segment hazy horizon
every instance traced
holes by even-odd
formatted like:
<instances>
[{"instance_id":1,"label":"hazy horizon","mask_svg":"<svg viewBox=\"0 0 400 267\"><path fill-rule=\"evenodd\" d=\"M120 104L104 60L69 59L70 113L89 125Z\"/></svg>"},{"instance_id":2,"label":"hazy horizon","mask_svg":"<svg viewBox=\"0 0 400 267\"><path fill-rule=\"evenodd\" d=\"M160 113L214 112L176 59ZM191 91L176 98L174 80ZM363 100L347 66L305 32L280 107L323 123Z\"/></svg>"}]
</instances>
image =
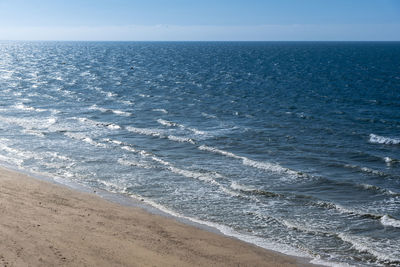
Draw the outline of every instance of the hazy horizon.
<instances>
[{"instance_id":1,"label":"hazy horizon","mask_svg":"<svg viewBox=\"0 0 400 267\"><path fill-rule=\"evenodd\" d=\"M342 0L332 2L317 0L304 1L284 0L277 3L273 1L229 1L223 0L216 2L208 0L200 2L176 0L167 1L153 0L144 2L121 0L81 1L73 0L66 3L59 1L39 0L0 0L0 40L81 41L400 41L400 1L390 0L352 0L348 1Z\"/></svg>"}]
</instances>

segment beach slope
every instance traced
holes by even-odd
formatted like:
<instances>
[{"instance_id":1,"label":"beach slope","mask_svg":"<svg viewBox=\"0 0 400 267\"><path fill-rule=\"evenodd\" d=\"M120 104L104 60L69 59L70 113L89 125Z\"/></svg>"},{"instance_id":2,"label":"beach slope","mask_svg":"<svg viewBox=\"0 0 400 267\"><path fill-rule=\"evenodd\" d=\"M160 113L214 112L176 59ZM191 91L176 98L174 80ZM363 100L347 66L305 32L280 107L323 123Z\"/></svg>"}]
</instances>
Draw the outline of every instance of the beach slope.
<instances>
[{"instance_id":1,"label":"beach slope","mask_svg":"<svg viewBox=\"0 0 400 267\"><path fill-rule=\"evenodd\" d=\"M268 251L237 240L190 226L162 216L149 213L139 208L123 206L103 199L95 195L76 191L67 187L32 178L20 173L0 168L0 266L306 266L299 259Z\"/></svg>"}]
</instances>

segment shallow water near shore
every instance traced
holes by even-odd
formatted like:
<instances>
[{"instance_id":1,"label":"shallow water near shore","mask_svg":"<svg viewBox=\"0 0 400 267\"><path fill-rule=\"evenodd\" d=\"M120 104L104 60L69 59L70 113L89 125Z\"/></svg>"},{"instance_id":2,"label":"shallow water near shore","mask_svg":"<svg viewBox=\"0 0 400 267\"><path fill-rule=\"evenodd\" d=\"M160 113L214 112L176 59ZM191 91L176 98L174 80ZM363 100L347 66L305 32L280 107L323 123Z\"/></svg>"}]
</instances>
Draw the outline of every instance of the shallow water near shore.
<instances>
[{"instance_id":1,"label":"shallow water near shore","mask_svg":"<svg viewBox=\"0 0 400 267\"><path fill-rule=\"evenodd\" d=\"M214 226L249 242L290 254L313 257L323 262L361 266L400 265L400 108L400 42L385 43L241 42L161 43L148 42L2 42L0 46L0 159L3 163L29 172L70 181L143 200L164 211Z\"/></svg>"}]
</instances>

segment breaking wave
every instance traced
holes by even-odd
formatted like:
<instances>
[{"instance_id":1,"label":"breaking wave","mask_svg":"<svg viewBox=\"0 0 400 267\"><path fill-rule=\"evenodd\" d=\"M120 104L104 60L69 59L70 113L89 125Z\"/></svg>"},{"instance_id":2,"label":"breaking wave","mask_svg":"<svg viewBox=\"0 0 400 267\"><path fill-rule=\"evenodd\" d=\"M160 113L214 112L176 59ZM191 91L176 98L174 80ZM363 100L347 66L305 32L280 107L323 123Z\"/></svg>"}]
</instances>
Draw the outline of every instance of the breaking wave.
<instances>
[{"instance_id":1,"label":"breaking wave","mask_svg":"<svg viewBox=\"0 0 400 267\"><path fill-rule=\"evenodd\" d=\"M398 138L391 138L377 135L373 134L370 134L369 138L369 142L372 143L381 144L392 145L396 145L400 144L400 139Z\"/></svg>"}]
</instances>

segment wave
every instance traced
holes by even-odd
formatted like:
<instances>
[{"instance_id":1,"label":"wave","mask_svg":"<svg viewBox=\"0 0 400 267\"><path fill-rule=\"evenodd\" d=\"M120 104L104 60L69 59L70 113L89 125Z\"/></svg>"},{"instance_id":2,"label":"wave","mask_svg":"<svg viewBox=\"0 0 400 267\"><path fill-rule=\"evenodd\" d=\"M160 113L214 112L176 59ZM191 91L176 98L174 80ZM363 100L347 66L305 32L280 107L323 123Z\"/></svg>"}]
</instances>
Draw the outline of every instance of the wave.
<instances>
[{"instance_id":1,"label":"wave","mask_svg":"<svg viewBox=\"0 0 400 267\"><path fill-rule=\"evenodd\" d=\"M188 143L195 144L195 141L193 139L189 138L181 137L170 135L167 136L168 139L173 141L180 142L184 143L184 142Z\"/></svg>"},{"instance_id":2,"label":"wave","mask_svg":"<svg viewBox=\"0 0 400 267\"><path fill-rule=\"evenodd\" d=\"M156 129L144 128L138 128L130 126L129 126L125 129L131 132L143 135L151 136L155 137L168 139L172 141L184 143L196 144L194 140L190 138L177 136L165 134L165 131L160 130Z\"/></svg>"},{"instance_id":3,"label":"wave","mask_svg":"<svg viewBox=\"0 0 400 267\"><path fill-rule=\"evenodd\" d=\"M171 163L159 158L155 156L151 156L150 159L164 166L168 170L173 173L189 178L194 179L208 183L218 187L221 191L228 194L232 196L238 197L241 195L227 188L215 180L214 178L219 178L222 176L217 174L211 173L204 173L188 170L182 169L174 166Z\"/></svg>"},{"instance_id":4,"label":"wave","mask_svg":"<svg viewBox=\"0 0 400 267\"><path fill-rule=\"evenodd\" d=\"M383 215L385 216L382 216L380 220L381 224L385 226L389 226L397 228L400 228L400 220L394 218L388 215Z\"/></svg>"},{"instance_id":5,"label":"wave","mask_svg":"<svg viewBox=\"0 0 400 267\"><path fill-rule=\"evenodd\" d=\"M371 174L383 177L391 176L391 175L384 172L383 172L366 167L356 166L358 165L345 164L344 167L353 169L369 174Z\"/></svg>"},{"instance_id":6,"label":"wave","mask_svg":"<svg viewBox=\"0 0 400 267\"><path fill-rule=\"evenodd\" d=\"M387 195L396 196L400 196L400 193L397 193L392 191L388 189L382 188L378 186L367 184L357 184L356 186L362 189L367 190L373 191Z\"/></svg>"},{"instance_id":7,"label":"wave","mask_svg":"<svg viewBox=\"0 0 400 267\"><path fill-rule=\"evenodd\" d=\"M57 117L50 117L41 119L37 118L25 117L27 118L21 118L0 116L0 120L2 123L13 124L11 125L16 125L22 128L22 130L21 131L28 134L35 135L40 137L44 137L44 132L40 130L48 130L50 126L54 125L58 120Z\"/></svg>"},{"instance_id":8,"label":"wave","mask_svg":"<svg viewBox=\"0 0 400 267\"><path fill-rule=\"evenodd\" d=\"M100 93L108 97L109 98L113 98L119 96L115 93L111 92L102 90L101 88L97 87L93 88Z\"/></svg>"},{"instance_id":9,"label":"wave","mask_svg":"<svg viewBox=\"0 0 400 267\"><path fill-rule=\"evenodd\" d=\"M305 257L313 258L313 256L303 251L285 244L277 243L276 241L263 239L263 238L242 233L237 232L231 227L213 222L203 220L196 218L186 216L179 213L167 207L157 203L145 197L139 195L135 195L131 194L130 196L136 200L143 202L156 209L165 213L173 216L179 218L201 225L209 227L216 229L226 236L233 237L248 243L253 244L257 246L262 248L279 252L288 255L307 258ZM318 259L313 259L317 262L319 262Z\"/></svg>"},{"instance_id":10,"label":"wave","mask_svg":"<svg viewBox=\"0 0 400 267\"><path fill-rule=\"evenodd\" d=\"M165 114L168 114L168 111L164 109L160 108L158 109L154 109L151 111L161 112Z\"/></svg>"},{"instance_id":11,"label":"wave","mask_svg":"<svg viewBox=\"0 0 400 267\"><path fill-rule=\"evenodd\" d=\"M81 133L77 133L68 132L64 133L64 135L72 139L73 139L85 142L94 146L101 147L105 148L106 146L105 144L98 142L94 141L93 139Z\"/></svg>"},{"instance_id":12,"label":"wave","mask_svg":"<svg viewBox=\"0 0 400 267\"><path fill-rule=\"evenodd\" d=\"M118 159L118 163L125 166L132 167L137 167L145 169L150 169L154 167L150 165L149 164L138 161L128 160Z\"/></svg>"},{"instance_id":13,"label":"wave","mask_svg":"<svg viewBox=\"0 0 400 267\"><path fill-rule=\"evenodd\" d=\"M398 244L389 244L389 240L385 242L385 246L378 247L378 245L374 246L377 243L372 238L364 237L357 236L343 233L339 233L337 236L343 241L351 244L352 248L360 252L368 253L374 256L377 260L377 261L385 264L394 265L400 264L400 257L398 248ZM393 252L397 252L397 256L396 253Z\"/></svg>"},{"instance_id":14,"label":"wave","mask_svg":"<svg viewBox=\"0 0 400 267\"><path fill-rule=\"evenodd\" d=\"M169 121L162 119L158 119L157 122L162 125L170 127L178 127L184 130L188 130L192 132L197 135L206 135L207 133L203 131L199 130L195 128L193 128L187 127L181 124Z\"/></svg>"},{"instance_id":15,"label":"wave","mask_svg":"<svg viewBox=\"0 0 400 267\"><path fill-rule=\"evenodd\" d=\"M373 134L370 134L369 138L369 142L371 143L382 144L392 145L396 145L400 144L400 139L398 138L391 138L377 135Z\"/></svg>"},{"instance_id":16,"label":"wave","mask_svg":"<svg viewBox=\"0 0 400 267\"><path fill-rule=\"evenodd\" d=\"M22 103L19 103L14 105L14 108L21 110L27 111L44 112L48 110L46 109L37 108L33 107L27 106L26 105Z\"/></svg>"},{"instance_id":17,"label":"wave","mask_svg":"<svg viewBox=\"0 0 400 267\"><path fill-rule=\"evenodd\" d=\"M285 174L287 178L288 177L293 178L305 177L307 175L300 172L295 171L281 166L282 165L266 162L260 162L252 160L246 157L237 155L233 153L204 145L202 145L197 148L200 150L207 151L226 156L231 158L238 159L242 161L243 165L245 165L264 170L278 174Z\"/></svg>"},{"instance_id":18,"label":"wave","mask_svg":"<svg viewBox=\"0 0 400 267\"><path fill-rule=\"evenodd\" d=\"M105 108L99 107L95 104L88 108L91 110L96 110L100 111L104 113L109 112L113 113L117 115L127 116L131 116L132 114L132 113L124 111L111 109L107 109Z\"/></svg>"},{"instance_id":19,"label":"wave","mask_svg":"<svg viewBox=\"0 0 400 267\"><path fill-rule=\"evenodd\" d=\"M146 128L139 128L131 126L129 126L125 129L131 132L143 135L158 137L161 137L163 134L163 132L159 130L152 129Z\"/></svg>"},{"instance_id":20,"label":"wave","mask_svg":"<svg viewBox=\"0 0 400 267\"><path fill-rule=\"evenodd\" d=\"M386 214L384 215L371 213L363 212L359 210L355 210L343 207L343 206L336 204L327 202L319 201L313 204L323 208L333 209L343 214L349 214L347 215L357 216L364 219L379 220L380 223L384 226L389 226L397 228L400 228L400 220Z\"/></svg>"},{"instance_id":21,"label":"wave","mask_svg":"<svg viewBox=\"0 0 400 267\"><path fill-rule=\"evenodd\" d=\"M383 160L386 164L386 165L390 167L391 166L394 164L396 164L400 162L400 160L391 158L389 157L384 157Z\"/></svg>"},{"instance_id":22,"label":"wave","mask_svg":"<svg viewBox=\"0 0 400 267\"><path fill-rule=\"evenodd\" d=\"M104 122L99 122L86 118L79 117L79 118L74 117L74 119L78 120L79 122L94 126L103 127L105 127L112 130L116 130L121 129L121 126L120 126L116 124Z\"/></svg>"},{"instance_id":23,"label":"wave","mask_svg":"<svg viewBox=\"0 0 400 267\"><path fill-rule=\"evenodd\" d=\"M24 133L25 133L25 134L37 136L42 138L46 138L44 137L46 136L44 132L38 130L28 129L24 129L20 131Z\"/></svg>"},{"instance_id":24,"label":"wave","mask_svg":"<svg viewBox=\"0 0 400 267\"><path fill-rule=\"evenodd\" d=\"M161 119L157 119L158 120L156 121L162 125L170 127L177 127L184 128L184 126L177 123L176 123L169 121Z\"/></svg>"},{"instance_id":25,"label":"wave","mask_svg":"<svg viewBox=\"0 0 400 267\"><path fill-rule=\"evenodd\" d=\"M232 182L230 187L235 190L248 194L260 195L268 197L281 197L282 195L264 190L256 189L252 187L240 184L234 181L235 182Z\"/></svg>"},{"instance_id":26,"label":"wave","mask_svg":"<svg viewBox=\"0 0 400 267\"><path fill-rule=\"evenodd\" d=\"M220 190L233 196L239 196L239 194L225 187L221 184L217 182L214 178L222 178L223 176L217 173L204 173L187 170L181 169L166 161L156 156L149 152L143 150L139 150L135 148L130 145L120 141L109 139L103 139L103 141L117 145L122 149L128 151L138 154L144 157L152 160L163 166L168 170L176 174L184 176L184 177L196 179L202 181L218 186ZM132 166L147 168L154 168L144 163L133 161L128 161L120 159L118 161L121 165ZM73 136L80 140L85 141L93 145L99 145L104 146L104 144L94 142L86 137L78 134Z\"/></svg>"},{"instance_id":27,"label":"wave","mask_svg":"<svg viewBox=\"0 0 400 267\"><path fill-rule=\"evenodd\" d=\"M206 118L215 119L218 117L216 116L211 114L203 113L205 112L201 113L202 116Z\"/></svg>"}]
</instances>

